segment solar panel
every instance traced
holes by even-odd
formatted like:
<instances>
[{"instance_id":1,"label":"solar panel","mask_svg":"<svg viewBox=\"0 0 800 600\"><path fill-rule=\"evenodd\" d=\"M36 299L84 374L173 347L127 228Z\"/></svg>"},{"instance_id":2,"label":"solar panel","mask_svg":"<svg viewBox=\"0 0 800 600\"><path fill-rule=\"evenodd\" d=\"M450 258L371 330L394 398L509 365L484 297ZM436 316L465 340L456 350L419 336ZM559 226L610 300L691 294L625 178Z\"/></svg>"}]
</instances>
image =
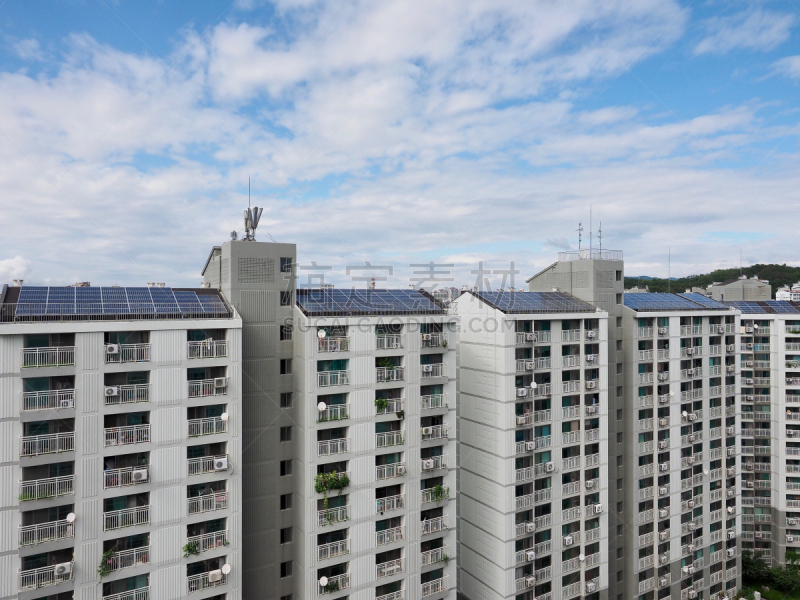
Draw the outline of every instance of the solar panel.
<instances>
[{"instance_id":1,"label":"solar panel","mask_svg":"<svg viewBox=\"0 0 800 600\"><path fill-rule=\"evenodd\" d=\"M762 306L754 302L740 301L726 301L725 304L733 307L739 310L743 314L766 314L767 312Z\"/></svg>"},{"instance_id":2,"label":"solar panel","mask_svg":"<svg viewBox=\"0 0 800 600\"><path fill-rule=\"evenodd\" d=\"M506 314L514 313L561 312L567 313L574 312L595 312L595 307L563 292L518 292L497 291L493 292L477 292L476 295L483 300Z\"/></svg>"},{"instance_id":3,"label":"solar panel","mask_svg":"<svg viewBox=\"0 0 800 600\"><path fill-rule=\"evenodd\" d=\"M686 292L688 293L678 294L680 296L708 308L728 310L728 307L722 303L696 292Z\"/></svg>"},{"instance_id":4,"label":"solar panel","mask_svg":"<svg viewBox=\"0 0 800 600\"><path fill-rule=\"evenodd\" d=\"M383 290L339 289L307 289L297 291L297 303L306 314L338 314L342 315L363 314L403 314L426 313L445 313L444 309L417 290Z\"/></svg>"},{"instance_id":5,"label":"solar panel","mask_svg":"<svg viewBox=\"0 0 800 600\"><path fill-rule=\"evenodd\" d=\"M151 295L155 306L155 311L159 313L175 313L180 312L174 295L170 288L150 288Z\"/></svg>"},{"instance_id":6,"label":"solar panel","mask_svg":"<svg viewBox=\"0 0 800 600\"><path fill-rule=\"evenodd\" d=\"M764 302L773 309L775 313L786 314L794 314L800 312L795 306L788 302L783 301L770 300Z\"/></svg>"}]
</instances>

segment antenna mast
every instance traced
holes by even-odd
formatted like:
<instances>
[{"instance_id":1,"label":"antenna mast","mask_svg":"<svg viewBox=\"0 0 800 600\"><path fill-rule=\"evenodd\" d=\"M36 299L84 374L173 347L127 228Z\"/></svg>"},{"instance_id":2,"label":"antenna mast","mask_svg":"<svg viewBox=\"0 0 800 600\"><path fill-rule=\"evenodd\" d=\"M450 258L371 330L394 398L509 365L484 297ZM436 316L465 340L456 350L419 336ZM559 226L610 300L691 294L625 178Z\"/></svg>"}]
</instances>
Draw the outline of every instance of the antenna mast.
<instances>
[{"instance_id":1,"label":"antenna mast","mask_svg":"<svg viewBox=\"0 0 800 600\"><path fill-rule=\"evenodd\" d=\"M602 250L602 222L600 222L599 231L598 230L599 238L599 248L601 252Z\"/></svg>"},{"instance_id":2,"label":"antenna mast","mask_svg":"<svg viewBox=\"0 0 800 600\"><path fill-rule=\"evenodd\" d=\"M583 230L582 223L579 222L579 226L577 230L576 231L578 232L579 250L581 249L582 235Z\"/></svg>"},{"instance_id":3,"label":"antenna mast","mask_svg":"<svg viewBox=\"0 0 800 600\"><path fill-rule=\"evenodd\" d=\"M671 247L668 247L668 293L671 293Z\"/></svg>"}]
</instances>

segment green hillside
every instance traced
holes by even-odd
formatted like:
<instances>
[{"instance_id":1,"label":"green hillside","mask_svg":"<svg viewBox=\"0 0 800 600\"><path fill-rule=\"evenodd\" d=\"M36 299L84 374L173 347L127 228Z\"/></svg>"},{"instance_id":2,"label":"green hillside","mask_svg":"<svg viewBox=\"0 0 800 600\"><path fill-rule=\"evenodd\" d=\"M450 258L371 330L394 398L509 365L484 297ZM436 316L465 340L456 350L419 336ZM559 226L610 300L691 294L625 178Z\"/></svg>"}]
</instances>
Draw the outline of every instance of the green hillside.
<instances>
[{"instance_id":1,"label":"green hillside","mask_svg":"<svg viewBox=\"0 0 800 600\"><path fill-rule=\"evenodd\" d=\"M720 282L737 278L742 274L750 277L755 276L769 281L772 287L773 299L776 290L785 285L790 285L800 281L800 267L774 264L758 264L743 268L741 272L738 268L717 270L710 273L680 278L670 281L666 279L641 279L625 277L625 289L635 286L643 287L648 286L650 292L682 292L692 287L700 287L705 288L713 282Z\"/></svg>"}]
</instances>

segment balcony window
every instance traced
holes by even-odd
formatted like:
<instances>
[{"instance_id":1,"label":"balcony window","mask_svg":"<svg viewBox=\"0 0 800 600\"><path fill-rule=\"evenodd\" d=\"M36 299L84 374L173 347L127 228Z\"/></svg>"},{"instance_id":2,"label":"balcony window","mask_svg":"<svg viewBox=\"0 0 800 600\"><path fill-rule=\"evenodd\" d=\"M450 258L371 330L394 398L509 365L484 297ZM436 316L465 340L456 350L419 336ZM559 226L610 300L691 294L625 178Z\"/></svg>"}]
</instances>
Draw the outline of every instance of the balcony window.
<instances>
[{"instance_id":1,"label":"balcony window","mask_svg":"<svg viewBox=\"0 0 800 600\"><path fill-rule=\"evenodd\" d=\"M187 578L188 590L190 593L200 591L228 583L226 574L222 571L222 567L226 564L225 557L218 557L187 564Z\"/></svg>"},{"instance_id":2,"label":"balcony window","mask_svg":"<svg viewBox=\"0 0 800 600\"><path fill-rule=\"evenodd\" d=\"M74 463L68 460L67 462L55 463L30 467L22 467L22 479L20 483L20 502L63 496L74 493Z\"/></svg>"},{"instance_id":3,"label":"balcony window","mask_svg":"<svg viewBox=\"0 0 800 600\"><path fill-rule=\"evenodd\" d=\"M138 453L129 454L107 457L104 460L104 487L107 489L117 487L147 483L150 479L149 460L149 452L140 452Z\"/></svg>"},{"instance_id":4,"label":"balcony window","mask_svg":"<svg viewBox=\"0 0 800 600\"><path fill-rule=\"evenodd\" d=\"M22 368L69 366L74 365L74 343L75 335L71 333L67 334L36 334L24 336L22 354Z\"/></svg>"},{"instance_id":5,"label":"balcony window","mask_svg":"<svg viewBox=\"0 0 800 600\"><path fill-rule=\"evenodd\" d=\"M436 385L424 385L420 387L421 403L422 410L432 410L444 408L447 408L448 404L448 398L443 392L443 386L440 384Z\"/></svg>"},{"instance_id":6,"label":"balcony window","mask_svg":"<svg viewBox=\"0 0 800 600\"><path fill-rule=\"evenodd\" d=\"M317 569L317 581L320 581L323 577L328 580L325 586L317 585L317 595L320 596L324 594L332 593L350 588L350 575L348 571L348 563L342 563L323 568Z\"/></svg>"},{"instance_id":7,"label":"balcony window","mask_svg":"<svg viewBox=\"0 0 800 600\"><path fill-rule=\"evenodd\" d=\"M103 504L104 531L108 531L150 523L150 514L149 493L141 493L104 499Z\"/></svg>"},{"instance_id":8,"label":"balcony window","mask_svg":"<svg viewBox=\"0 0 800 600\"><path fill-rule=\"evenodd\" d=\"M318 352L322 353L335 352L344 352L349 351L349 340L347 331L347 327L340 326L317 327L317 336ZM324 333L324 336L320 337L320 332Z\"/></svg>"},{"instance_id":9,"label":"balcony window","mask_svg":"<svg viewBox=\"0 0 800 600\"><path fill-rule=\"evenodd\" d=\"M433 354L420 354L421 374L423 378L430 377L441 377L447 375L445 368L443 354L439 353Z\"/></svg>"},{"instance_id":10,"label":"balcony window","mask_svg":"<svg viewBox=\"0 0 800 600\"><path fill-rule=\"evenodd\" d=\"M401 381L405 378L404 368L402 365L402 357L397 356L391 357L380 357L375 359L376 379L378 383Z\"/></svg>"},{"instance_id":11,"label":"balcony window","mask_svg":"<svg viewBox=\"0 0 800 600\"><path fill-rule=\"evenodd\" d=\"M72 504L32 511L22 512L22 521L19 530L19 546L31 546L43 543L72 538L74 537L73 519L70 519L70 514L74 516Z\"/></svg>"},{"instance_id":12,"label":"balcony window","mask_svg":"<svg viewBox=\"0 0 800 600\"><path fill-rule=\"evenodd\" d=\"M376 326L376 348L379 350L387 350L403 348L402 324L383 324Z\"/></svg>"},{"instance_id":13,"label":"balcony window","mask_svg":"<svg viewBox=\"0 0 800 600\"><path fill-rule=\"evenodd\" d=\"M226 453L227 443L225 442L214 443L195 445L187 447L187 454L188 472L190 476L211 473L223 473L227 471L229 467L228 462L228 457Z\"/></svg>"},{"instance_id":14,"label":"balcony window","mask_svg":"<svg viewBox=\"0 0 800 600\"><path fill-rule=\"evenodd\" d=\"M105 447L127 445L131 444L146 443L150 441L150 433L149 412L135 412L109 415L104 415L104 429Z\"/></svg>"},{"instance_id":15,"label":"balcony window","mask_svg":"<svg viewBox=\"0 0 800 600\"><path fill-rule=\"evenodd\" d=\"M149 340L149 332L135 331L130 332L108 332L104 334L105 357L105 363L119 363L150 362L151 347Z\"/></svg>"},{"instance_id":16,"label":"balcony window","mask_svg":"<svg viewBox=\"0 0 800 600\"><path fill-rule=\"evenodd\" d=\"M40 455L74 451L75 438L74 427L74 419L55 420L28 422L22 424L23 434L20 440L20 456L36 456Z\"/></svg>"},{"instance_id":17,"label":"balcony window","mask_svg":"<svg viewBox=\"0 0 800 600\"><path fill-rule=\"evenodd\" d=\"M187 330L187 337L188 359L206 359L224 357L228 356L228 346L226 338L227 330L219 329L211 330Z\"/></svg>"},{"instance_id":18,"label":"balcony window","mask_svg":"<svg viewBox=\"0 0 800 600\"><path fill-rule=\"evenodd\" d=\"M104 389L103 391L106 405L126 404L140 402L145 402L149 401L149 371L134 371L132 372L106 373L104 377Z\"/></svg>"},{"instance_id":19,"label":"balcony window","mask_svg":"<svg viewBox=\"0 0 800 600\"><path fill-rule=\"evenodd\" d=\"M185 553L191 554L198 554L207 551L224 547L228 544L227 533L227 524L225 518L220 518L198 523L187 525L187 542L185 548Z\"/></svg>"},{"instance_id":20,"label":"balcony window","mask_svg":"<svg viewBox=\"0 0 800 600\"><path fill-rule=\"evenodd\" d=\"M191 407L187 408L188 433L189 437L198 437L209 435L219 434L227 432L228 419L226 411L226 405L222 404Z\"/></svg>"},{"instance_id":21,"label":"balcony window","mask_svg":"<svg viewBox=\"0 0 800 600\"><path fill-rule=\"evenodd\" d=\"M330 495L326 498L317 499L318 525L321 527L331 526L335 524L349 520L350 516L347 494Z\"/></svg>"},{"instance_id":22,"label":"balcony window","mask_svg":"<svg viewBox=\"0 0 800 600\"><path fill-rule=\"evenodd\" d=\"M70 548L56 551L21 557L21 566L18 578L18 591L35 590L44 587L58 584L67 581L72 581L74 577L74 549Z\"/></svg>"},{"instance_id":23,"label":"balcony window","mask_svg":"<svg viewBox=\"0 0 800 600\"><path fill-rule=\"evenodd\" d=\"M189 515L226 509L228 497L226 488L227 482L223 480L191 485L187 486L187 494L188 513Z\"/></svg>"},{"instance_id":24,"label":"balcony window","mask_svg":"<svg viewBox=\"0 0 800 600\"><path fill-rule=\"evenodd\" d=\"M405 436L402 427L402 421L396 420L394 421L384 421L375 423L376 447L380 448L405 444Z\"/></svg>"},{"instance_id":25,"label":"balcony window","mask_svg":"<svg viewBox=\"0 0 800 600\"><path fill-rule=\"evenodd\" d=\"M350 542L348 534L348 528L332 530L317 534L317 560L325 560L350 553Z\"/></svg>"},{"instance_id":26,"label":"balcony window","mask_svg":"<svg viewBox=\"0 0 800 600\"><path fill-rule=\"evenodd\" d=\"M347 403L347 393L342 393L338 394L334 394L318 395L317 400L319 409L320 404L324 404L323 410L318 410L317 421L320 422L337 421L349 418L349 406Z\"/></svg>"},{"instance_id":27,"label":"balcony window","mask_svg":"<svg viewBox=\"0 0 800 600\"><path fill-rule=\"evenodd\" d=\"M397 413L404 410L403 392L403 388L391 388L387 389L379 389L375 391L375 401L376 413L379 415Z\"/></svg>"},{"instance_id":28,"label":"balcony window","mask_svg":"<svg viewBox=\"0 0 800 600\"><path fill-rule=\"evenodd\" d=\"M348 427L338 427L334 428L317 430L318 456L327 456L344 453L349 451Z\"/></svg>"},{"instance_id":29,"label":"balcony window","mask_svg":"<svg viewBox=\"0 0 800 600\"><path fill-rule=\"evenodd\" d=\"M40 378L29 378L23 379L23 411L70 409L74 407L75 389L74 376L55 376Z\"/></svg>"},{"instance_id":30,"label":"balcony window","mask_svg":"<svg viewBox=\"0 0 800 600\"><path fill-rule=\"evenodd\" d=\"M338 360L321 360L317 361L317 366L318 386L323 387L349 385L349 359L340 359Z\"/></svg>"},{"instance_id":31,"label":"balcony window","mask_svg":"<svg viewBox=\"0 0 800 600\"><path fill-rule=\"evenodd\" d=\"M227 394L228 380L225 367L219 366L220 367L192 368L187 370L188 388L188 395L190 398L197 397L203 397Z\"/></svg>"},{"instance_id":32,"label":"balcony window","mask_svg":"<svg viewBox=\"0 0 800 600\"><path fill-rule=\"evenodd\" d=\"M375 600L402 600L403 580L401 580L381 585L375 588Z\"/></svg>"},{"instance_id":33,"label":"balcony window","mask_svg":"<svg viewBox=\"0 0 800 600\"><path fill-rule=\"evenodd\" d=\"M150 563L150 533L143 533L110 540L106 540L103 544L103 555L100 566L100 573L102 577L123 569L142 566Z\"/></svg>"}]
</instances>

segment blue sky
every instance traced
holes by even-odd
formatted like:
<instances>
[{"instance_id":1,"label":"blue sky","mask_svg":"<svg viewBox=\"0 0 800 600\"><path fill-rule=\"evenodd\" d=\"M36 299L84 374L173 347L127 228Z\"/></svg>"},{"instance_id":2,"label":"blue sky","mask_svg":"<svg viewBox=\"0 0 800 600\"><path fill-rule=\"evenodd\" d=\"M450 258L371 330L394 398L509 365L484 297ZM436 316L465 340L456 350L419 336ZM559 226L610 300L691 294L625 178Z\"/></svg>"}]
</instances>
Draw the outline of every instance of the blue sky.
<instances>
[{"instance_id":1,"label":"blue sky","mask_svg":"<svg viewBox=\"0 0 800 600\"><path fill-rule=\"evenodd\" d=\"M297 243L300 263L332 266L327 280L348 286L347 265L392 265L386 284L405 286L415 277L409 264L433 261L447 265L455 284L472 283L480 260L492 270L507 269L511 260L525 278L553 261L557 251L577 247L577 225L582 221L588 241L590 205L594 232L603 221L603 246L625 251L627 274L666 275L668 250L674 275L702 272L743 262L800 263L794 238L799 207L800 5L790 1L681 2L666 0L471 2L259 2L69 1L28 3L10 0L0 4L0 190L0 280L23 277L30 283L138 284L155 280L177 285L196 285L209 248L239 229L250 175L254 204L265 206L260 239Z\"/></svg>"}]
</instances>

